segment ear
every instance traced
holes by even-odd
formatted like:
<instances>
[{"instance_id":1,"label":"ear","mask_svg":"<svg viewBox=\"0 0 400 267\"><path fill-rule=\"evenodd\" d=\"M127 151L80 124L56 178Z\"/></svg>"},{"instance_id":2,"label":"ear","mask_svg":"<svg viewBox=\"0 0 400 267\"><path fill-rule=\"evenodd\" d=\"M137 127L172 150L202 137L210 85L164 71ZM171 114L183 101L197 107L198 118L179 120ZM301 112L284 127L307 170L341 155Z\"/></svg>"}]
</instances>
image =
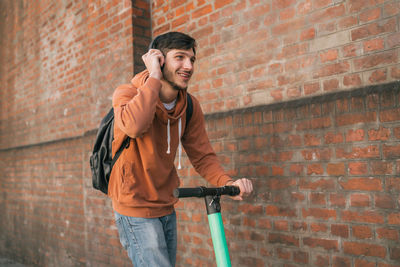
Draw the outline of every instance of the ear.
<instances>
[{"instance_id":1,"label":"ear","mask_svg":"<svg viewBox=\"0 0 400 267\"><path fill-rule=\"evenodd\" d=\"M165 65L166 58L164 55L163 60L163 61L161 65L161 70L162 72Z\"/></svg>"}]
</instances>

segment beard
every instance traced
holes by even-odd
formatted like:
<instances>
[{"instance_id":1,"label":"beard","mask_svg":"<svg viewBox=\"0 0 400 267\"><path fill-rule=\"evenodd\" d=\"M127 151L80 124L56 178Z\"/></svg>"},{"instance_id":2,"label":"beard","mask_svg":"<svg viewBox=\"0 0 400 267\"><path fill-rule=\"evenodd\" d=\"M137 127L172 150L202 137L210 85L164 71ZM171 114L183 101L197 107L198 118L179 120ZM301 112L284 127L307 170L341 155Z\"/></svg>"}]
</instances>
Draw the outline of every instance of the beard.
<instances>
[{"instance_id":1,"label":"beard","mask_svg":"<svg viewBox=\"0 0 400 267\"><path fill-rule=\"evenodd\" d=\"M173 89L178 91L181 90L186 90L187 88L187 86L181 86L176 83L173 79L174 75L174 72L169 70L166 68L165 68L162 70L163 78L166 82L170 84Z\"/></svg>"}]
</instances>

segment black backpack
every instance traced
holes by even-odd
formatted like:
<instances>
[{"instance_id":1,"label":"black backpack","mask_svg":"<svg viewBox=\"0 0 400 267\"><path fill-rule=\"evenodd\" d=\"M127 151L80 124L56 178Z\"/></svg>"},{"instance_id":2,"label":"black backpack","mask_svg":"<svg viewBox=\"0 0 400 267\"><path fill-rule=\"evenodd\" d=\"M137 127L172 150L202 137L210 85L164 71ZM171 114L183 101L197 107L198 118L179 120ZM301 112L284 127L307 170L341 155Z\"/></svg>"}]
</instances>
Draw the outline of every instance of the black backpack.
<instances>
[{"instance_id":1,"label":"black backpack","mask_svg":"<svg viewBox=\"0 0 400 267\"><path fill-rule=\"evenodd\" d=\"M114 112L112 107L107 114L102 120L98 129L92 153L90 157L90 164L92 176L92 184L94 188L101 191L105 194L109 193L108 192L108 186L110 174L113 167L115 163L124 149L129 146L130 136L125 139L113 158L112 157L112 142L114 138ZM191 118L193 111L193 105L191 97L188 92L187 94L186 124L186 128Z\"/></svg>"}]
</instances>

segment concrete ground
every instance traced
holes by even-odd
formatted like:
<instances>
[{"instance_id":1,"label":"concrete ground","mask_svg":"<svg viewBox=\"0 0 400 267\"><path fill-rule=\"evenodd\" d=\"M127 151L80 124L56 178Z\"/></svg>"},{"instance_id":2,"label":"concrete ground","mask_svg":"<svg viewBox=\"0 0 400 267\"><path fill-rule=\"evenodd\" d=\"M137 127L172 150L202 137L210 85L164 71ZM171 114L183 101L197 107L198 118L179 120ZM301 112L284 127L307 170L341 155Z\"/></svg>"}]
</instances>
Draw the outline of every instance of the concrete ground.
<instances>
[{"instance_id":1,"label":"concrete ground","mask_svg":"<svg viewBox=\"0 0 400 267\"><path fill-rule=\"evenodd\" d=\"M21 264L9 259L5 258L0 258L0 267L28 267L25 265Z\"/></svg>"}]
</instances>

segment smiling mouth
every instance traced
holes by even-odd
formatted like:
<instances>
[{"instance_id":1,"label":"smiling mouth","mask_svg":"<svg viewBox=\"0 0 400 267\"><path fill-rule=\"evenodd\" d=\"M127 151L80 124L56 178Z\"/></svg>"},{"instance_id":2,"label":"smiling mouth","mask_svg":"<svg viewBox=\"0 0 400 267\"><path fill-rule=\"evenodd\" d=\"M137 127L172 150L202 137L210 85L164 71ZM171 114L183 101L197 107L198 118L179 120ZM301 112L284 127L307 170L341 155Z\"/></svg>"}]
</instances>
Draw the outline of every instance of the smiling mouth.
<instances>
[{"instance_id":1,"label":"smiling mouth","mask_svg":"<svg viewBox=\"0 0 400 267\"><path fill-rule=\"evenodd\" d=\"M190 79L191 75L190 73L183 72L179 72L178 75L183 78L186 79Z\"/></svg>"}]
</instances>

